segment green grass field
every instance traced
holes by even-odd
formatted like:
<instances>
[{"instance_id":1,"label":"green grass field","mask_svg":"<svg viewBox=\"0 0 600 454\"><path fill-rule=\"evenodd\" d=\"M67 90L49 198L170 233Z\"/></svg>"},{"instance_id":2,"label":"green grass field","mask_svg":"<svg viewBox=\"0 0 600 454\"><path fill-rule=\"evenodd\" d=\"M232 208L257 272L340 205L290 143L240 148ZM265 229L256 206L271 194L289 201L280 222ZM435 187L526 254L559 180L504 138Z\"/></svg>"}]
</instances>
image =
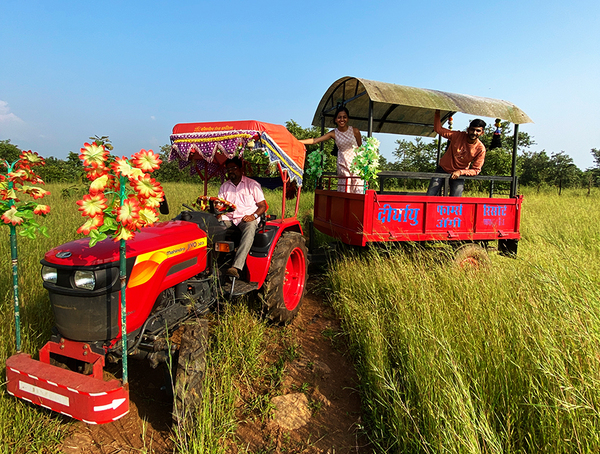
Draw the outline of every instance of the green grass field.
<instances>
[{"instance_id":1,"label":"green grass field","mask_svg":"<svg viewBox=\"0 0 600 454\"><path fill-rule=\"evenodd\" d=\"M369 435L382 452L461 452L478 453L523 452L600 452L600 289L600 231L597 226L600 212L598 193L589 198L575 191L560 196L525 194L520 252L516 260L493 255L490 270L465 272L427 251L388 251L348 257L333 265L328 274L334 292L331 300L351 337L361 380Z\"/></svg>"},{"instance_id":2,"label":"green grass field","mask_svg":"<svg viewBox=\"0 0 600 454\"><path fill-rule=\"evenodd\" d=\"M332 264L327 276L331 304L339 314L350 337L361 380L367 433L381 452L600 452L600 419L598 413L600 393L600 256L600 194L568 191L561 196L525 192L519 255L514 261L492 253L492 267L477 272L456 270L444 256L430 251L388 250L348 256ZM224 453L225 445L219 440L235 429L235 403L240 386L250 387L255 380L277 381L277 370L264 369L261 360L269 336L275 335L238 305L221 314L212 342L205 404L198 415L197 431L174 433L174 441L181 452ZM19 237L19 253L23 351L35 354L49 337L52 324L51 309L39 275L39 261L48 249L73 239L82 219L76 209L77 196L61 197L62 186L47 185L52 194L47 200L53 211L46 220L51 236L33 241ZM10 397L3 386L0 390L0 453L58 452L56 447L69 427L69 420ZM4 227L4 241L0 243L0 328L3 334L0 343L0 363L15 351L8 229ZM172 214L164 220L177 214L182 203L191 203L199 193L200 185L167 184L165 188ZM298 215L302 220L311 216L312 193L305 193ZM266 192L271 214L280 212L281 192ZM258 397L254 405L268 416L268 405ZM216 186L208 192L216 195Z\"/></svg>"}]
</instances>

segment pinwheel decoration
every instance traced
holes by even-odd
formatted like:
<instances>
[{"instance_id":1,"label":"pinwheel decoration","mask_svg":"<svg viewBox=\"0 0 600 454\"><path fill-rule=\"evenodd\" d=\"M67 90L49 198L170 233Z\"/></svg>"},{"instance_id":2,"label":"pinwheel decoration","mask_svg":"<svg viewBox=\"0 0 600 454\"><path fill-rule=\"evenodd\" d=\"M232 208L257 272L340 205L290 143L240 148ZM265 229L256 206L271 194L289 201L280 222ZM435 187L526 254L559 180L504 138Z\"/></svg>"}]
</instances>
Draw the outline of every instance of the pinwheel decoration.
<instances>
[{"instance_id":1,"label":"pinwheel decoration","mask_svg":"<svg viewBox=\"0 0 600 454\"><path fill-rule=\"evenodd\" d=\"M51 193L35 185L45 184L34 171L35 167L44 165L46 161L35 152L30 151L22 151L17 160L11 163L4 161L0 166L7 169L6 174L0 173L0 225L8 225L10 229L10 236L13 282L14 307L16 331L16 349L19 353L21 349L18 268L17 239L16 227L20 226L19 235L35 240L37 232L47 237L47 227L39 224L35 219L35 215L44 216L49 213L51 207L36 202ZM25 201L21 200L24 196L34 200Z\"/></svg>"},{"instance_id":2,"label":"pinwheel decoration","mask_svg":"<svg viewBox=\"0 0 600 454\"><path fill-rule=\"evenodd\" d=\"M114 241L131 239L143 226L152 226L158 219L157 210L164 199L164 191L160 184L148 174L160 167L162 160L151 150L142 150L128 159L124 157L112 159L103 144L86 142L81 150L80 158L83 162L87 177L91 182L89 193L77 202L80 213L89 219L76 231L90 237L90 246L94 246L97 242L112 236Z\"/></svg>"}]
</instances>

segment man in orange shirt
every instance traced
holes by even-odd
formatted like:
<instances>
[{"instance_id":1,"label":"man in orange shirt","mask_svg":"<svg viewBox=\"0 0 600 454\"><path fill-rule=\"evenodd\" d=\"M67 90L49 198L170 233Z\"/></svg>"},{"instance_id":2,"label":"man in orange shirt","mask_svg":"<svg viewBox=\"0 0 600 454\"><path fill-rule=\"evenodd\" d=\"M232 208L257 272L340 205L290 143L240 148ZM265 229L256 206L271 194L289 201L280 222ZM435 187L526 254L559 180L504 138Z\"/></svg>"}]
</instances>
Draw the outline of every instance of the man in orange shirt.
<instances>
[{"instance_id":1,"label":"man in orange shirt","mask_svg":"<svg viewBox=\"0 0 600 454\"><path fill-rule=\"evenodd\" d=\"M484 132L486 124L482 119L476 119L472 121L466 131L453 131L442 127L440 119L440 111L436 109L434 123L434 130L442 137L449 139L449 144L448 148L440 160L439 164L435 171L437 173L444 173L451 174L450 187L450 196L461 197L464 189L464 179L459 178L461 175L472 176L479 174L483 165L486 151L485 147L479 138ZM439 194L443 182L443 178L432 178L427 193L428 196L435 196Z\"/></svg>"}]
</instances>

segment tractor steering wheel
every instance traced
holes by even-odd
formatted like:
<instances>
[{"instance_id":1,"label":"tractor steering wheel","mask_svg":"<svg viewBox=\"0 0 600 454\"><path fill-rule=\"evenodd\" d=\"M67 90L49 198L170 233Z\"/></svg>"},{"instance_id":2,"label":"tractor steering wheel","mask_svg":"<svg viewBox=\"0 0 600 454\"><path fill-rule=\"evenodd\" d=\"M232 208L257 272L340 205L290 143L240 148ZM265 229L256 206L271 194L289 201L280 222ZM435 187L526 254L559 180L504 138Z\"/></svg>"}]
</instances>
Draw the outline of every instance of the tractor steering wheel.
<instances>
[{"instance_id":1,"label":"tractor steering wheel","mask_svg":"<svg viewBox=\"0 0 600 454\"><path fill-rule=\"evenodd\" d=\"M236 205L230 202L225 199L217 197L199 196L197 200L193 205L202 211L207 211L215 215L219 215L231 212L236 209Z\"/></svg>"}]
</instances>

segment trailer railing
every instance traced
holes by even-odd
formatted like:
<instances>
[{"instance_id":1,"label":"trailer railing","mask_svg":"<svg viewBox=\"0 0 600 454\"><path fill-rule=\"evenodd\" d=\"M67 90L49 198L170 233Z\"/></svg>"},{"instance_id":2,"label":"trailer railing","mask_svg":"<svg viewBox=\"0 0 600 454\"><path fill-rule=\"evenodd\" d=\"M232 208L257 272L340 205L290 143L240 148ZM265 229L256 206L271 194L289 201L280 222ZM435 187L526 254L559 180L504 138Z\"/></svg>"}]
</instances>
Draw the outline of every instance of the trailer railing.
<instances>
[{"instance_id":1,"label":"trailer railing","mask_svg":"<svg viewBox=\"0 0 600 454\"><path fill-rule=\"evenodd\" d=\"M389 180L429 180L432 178L439 178L444 180L444 184L442 190L442 195L449 196L450 192L450 183L451 175L446 173L415 172L399 171L383 171L378 173L379 187L378 193L383 194L412 194L415 192L402 192L385 190L385 182ZM488 193L490 198L497 194L495 182L510 183L510 197L515 197L517 191L518 177L502 176L461 176L460 179L480 181L488 183ZM318 188L328 190L337 190L341 180L346 180L343 186L347 188L352 180L360 180L360 177L347 177L337 176L335 172L323 172ZM417 193L423 195L422 193Z\"/></svg>"}]
</instances>

